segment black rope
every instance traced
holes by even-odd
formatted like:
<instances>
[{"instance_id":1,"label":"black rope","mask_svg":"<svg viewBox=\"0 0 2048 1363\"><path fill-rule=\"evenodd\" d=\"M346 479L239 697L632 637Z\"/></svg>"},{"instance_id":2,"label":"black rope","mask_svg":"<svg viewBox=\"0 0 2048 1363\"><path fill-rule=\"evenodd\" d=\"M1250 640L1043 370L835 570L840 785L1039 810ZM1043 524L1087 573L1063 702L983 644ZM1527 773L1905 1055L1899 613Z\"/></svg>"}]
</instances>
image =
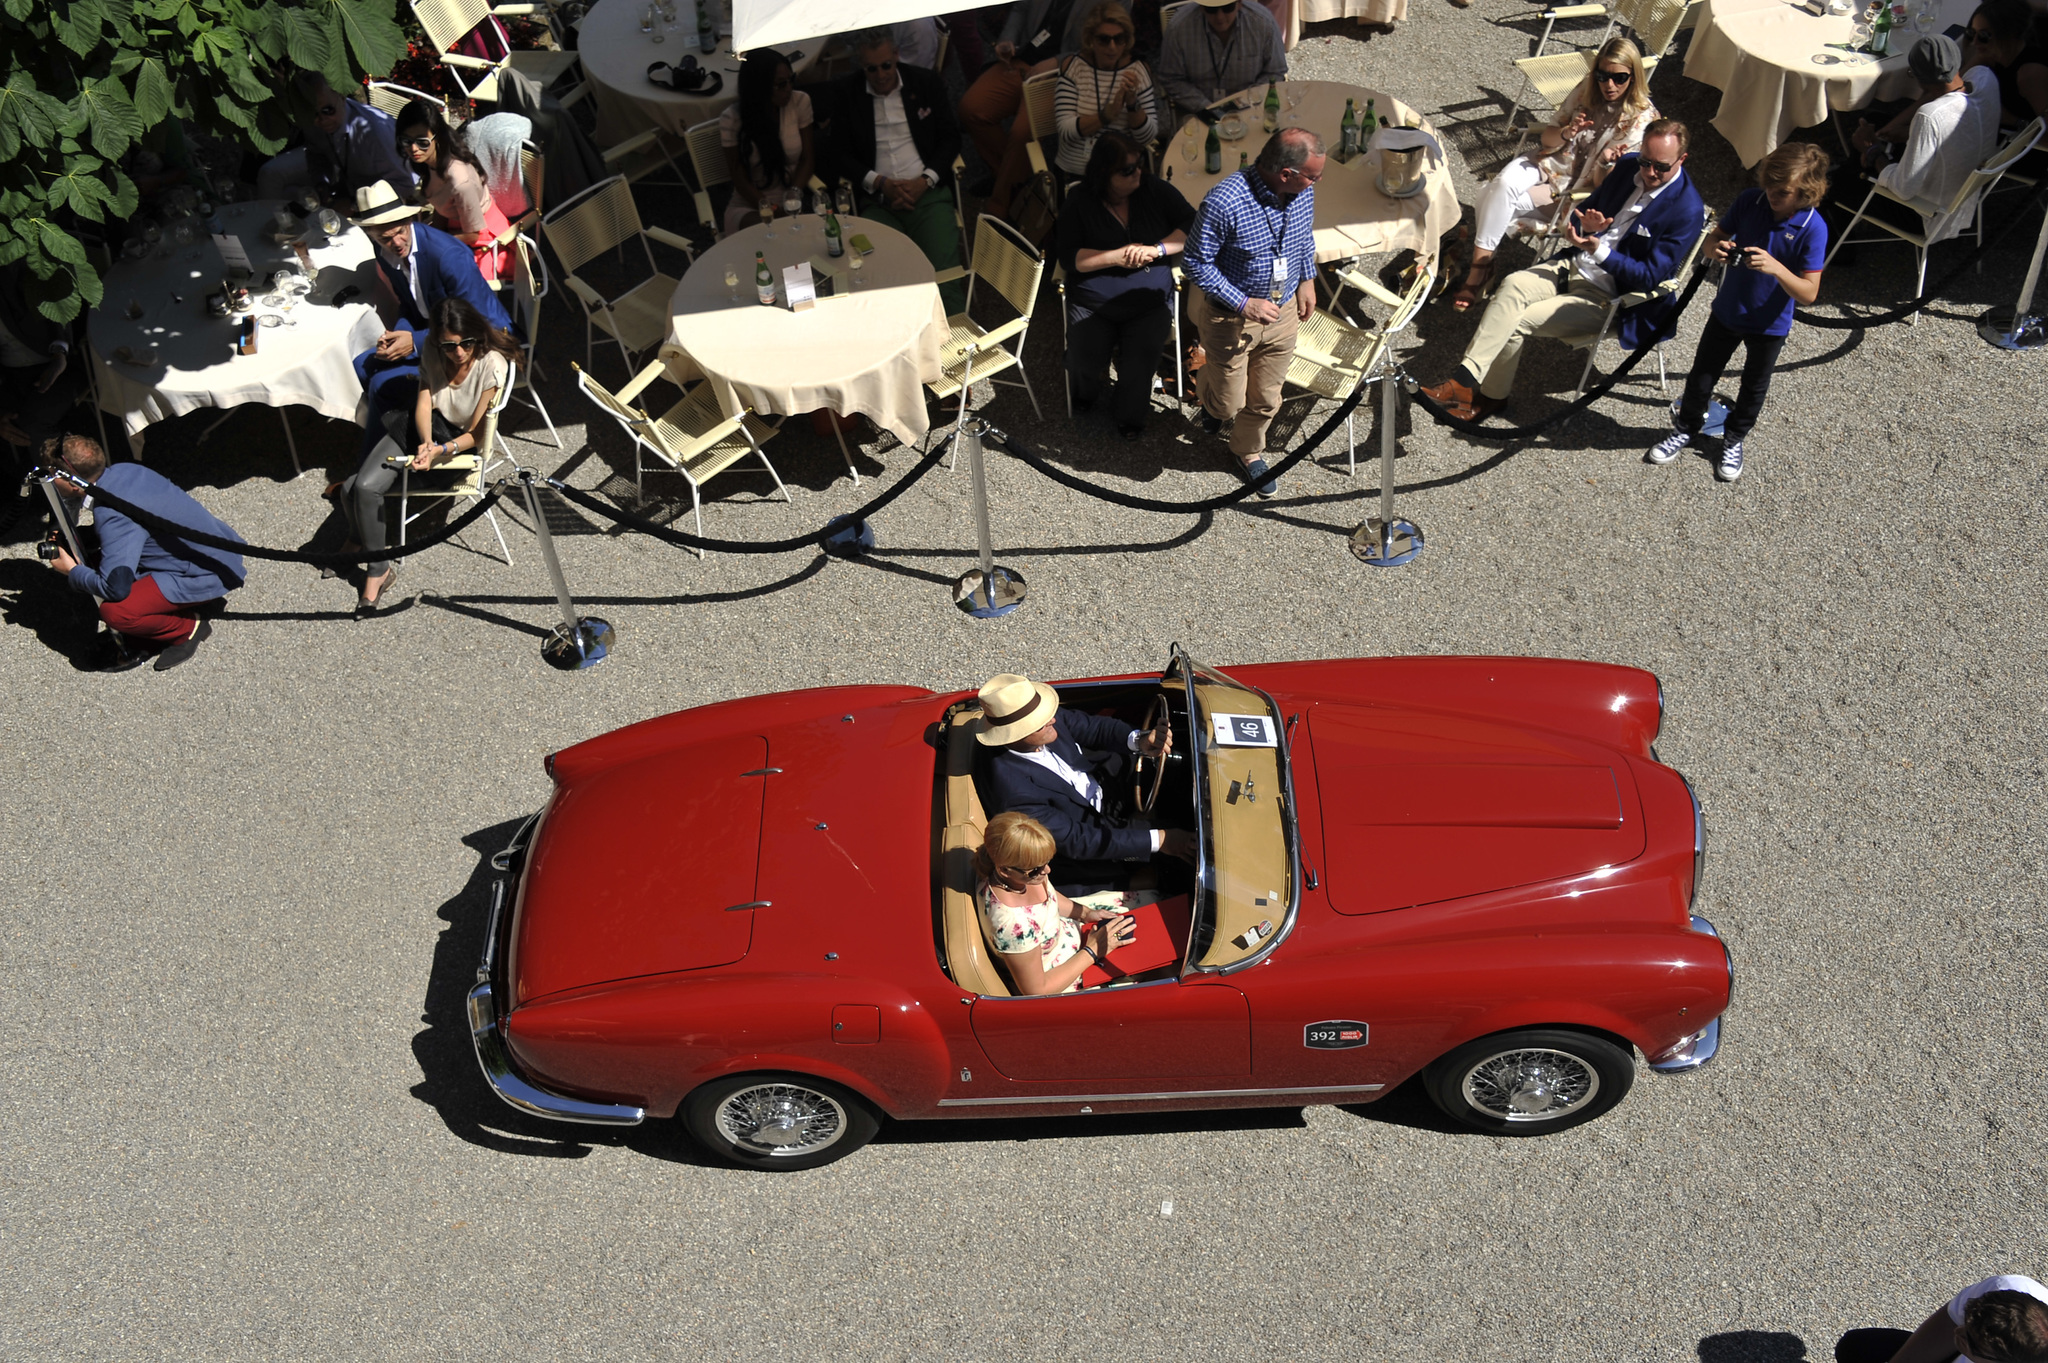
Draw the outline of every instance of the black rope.
<instances>
[{"instance_id":1,"label":"black rope","mask_svg":"<svg viewBox=\"0 0 2048 1363\"><path fill-rule=\"evenodd\" d=\"M1270 468L1265 477L1223 494L1187 501L1171 501L1137 496L1112 490L1063 470L1045 460L1015 435L991 429L989 434L1023 462L1041 474L1069 488L1111 503L1135 509L1171 514L1202 513L1233 505L1254 494L1257 485L1278 478L1312 454L1340 421L1351 413L1366 392L1363 385L1355 389L1313 435L1304 438L1298 448Z\"/></svg>"},{"instance_id":2,"label":"black rope","mask_svg":"<svg viewBox=\"0 0 2048 1363\"><path fill-rule=\"evenodd\" d=\"M542 480L569 502L633 530L684 548L746 554L770 554L787 552L818 543L851 524L864 520L892 503L934 467L944 455L952 438L950 433L936 444L929 454L885 492L853 512L839 516L812 532L775 541L742 541L707 538L672 529L616 507L589 494L552 479Z\"/></svg>"},{"instance_id":3,"label":"black rope","mask_svg":"<svg viewBox=\"0 0 2048 1363\"><path fill-rule=\"evenodd\" d=\"M1991 250L2001 244L2028 214L2028 210L2048 202L2048 186L2044 186L2031 203L2013 215L2000 230L1915 299L1883 312L1860 318L1852 317L1830 318L1817 317L1796 309L1793 317L1802 324L1820 329L1837 330L1857 330L1900 322L1929 306L1957 279ZM1980 214L1986 209L1985 200L1980 198L1977 209Z\"/></svg>"},{"instance_id":4,"label":"black rope","mask_svg":"<svg viewBox=\"0 0 2048 1363\"><path fill-rule=\"evenodd\" d=\"M1539 422L1507 428L1494 427L1451 415L1444 406L1417 388L1413 394L1416 401L1439 423L1467 434L1507 440L1531 438L1583 411L1594 401L1604 396L1652 350L1661 338L1654 336L1646 340L1624 359L1618 368L1575 400ZM1701 287L1707 275L1702 267L1690 280L1666 323L1667 335Z\"/></svg>"},{"instance_id":5,"label":"black rope","mask_svg":"<svg viewBox=\"0 0 2048 1363\"><path fill-rule=\"evenodd\" d=\"M502 487L495 486L485 492L476 505L425 539L374 551L334 552L276 549L223 537L172 522L95 485L87 487L94 501L137 522L161 541L167 539L259 559L337 568L406 558L448 541L488 512L503 495Z\"/></svg>"}]
</instances>

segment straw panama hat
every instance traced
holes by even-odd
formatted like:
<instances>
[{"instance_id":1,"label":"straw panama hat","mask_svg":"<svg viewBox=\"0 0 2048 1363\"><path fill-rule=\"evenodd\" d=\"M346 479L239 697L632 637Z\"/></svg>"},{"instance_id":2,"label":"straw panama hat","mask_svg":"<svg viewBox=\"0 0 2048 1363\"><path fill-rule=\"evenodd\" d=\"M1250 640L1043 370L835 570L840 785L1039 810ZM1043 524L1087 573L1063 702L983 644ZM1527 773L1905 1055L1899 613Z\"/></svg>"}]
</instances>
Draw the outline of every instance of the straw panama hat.
<instances>
[{"instance_id":1,"label":"straw panama hat","mask_svg":"<svg viewBox=\"0 0 2048 1363\"><path fill-rule=\"evenodd\" d=\"M986 746L1004 746L1042 728L1053 719L1059 704L1057 695L1050 685L1036 684L1019 674L1003 674L990 679L977 693L983 712L975 730L977 741Z\"/></svg>"},{"instance_id":2,"label":"straw panama hat","mask_svg":"<svg viewBox=\"0 0 2048 1363\"><path fill-rule=\"evenodd\" d=\"M382 180L360 188L356 191L356 207L351 219L357 226L381 225L415 217L420 211L418 206L406 202L388 181Z\"/></svg>"}]
</instances>

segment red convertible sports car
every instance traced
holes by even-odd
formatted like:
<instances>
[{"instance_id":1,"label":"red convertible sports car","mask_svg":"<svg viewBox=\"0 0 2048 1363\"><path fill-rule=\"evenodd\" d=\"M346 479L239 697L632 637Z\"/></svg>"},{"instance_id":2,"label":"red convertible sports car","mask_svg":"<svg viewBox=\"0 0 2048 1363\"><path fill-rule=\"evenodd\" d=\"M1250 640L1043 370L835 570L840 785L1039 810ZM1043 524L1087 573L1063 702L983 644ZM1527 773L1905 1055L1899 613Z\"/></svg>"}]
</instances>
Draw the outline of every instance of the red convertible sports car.
<instances>
[{"instance_id":1,"label":"red convertible sports car","mask_svg":"<svg viewBox=\"0 0 2048 1363\"><path fill-rule=\"evenodd\" d=\"M1704 820L1688 783L1654 757L1663 699L1653 675L1621 666L1553 660L1430 657L1202 667L1176 646L1164 673L1059 683L1061 705L1173 728L1172 755L1140 764L1135 797L1164 826L1197 830L1197 858L1156 872L1180 911L1160 963L1074 994L1016 997L974 909L971 858L986 822L976 783L975 696L887 686L819 688L719 703L640 723L549 756L554 795L501 854L486 949L469 1002L476 1052L492 1089L518 1110L568 1122L630 1124L673 1113L713 1152L750 1168L805 1169L851 1153L887 1118L920 1119L1370 1102L1416 1075L1445 1113L1497 1135L1549 1133L1591 1119L1619 1103L1633 1082L1637 1050L1655 1071L1689 1070L1714 1056L1732 985L1732 963L1713 926L1690 912L1704 856Z\"/></svg>"}]
</instances>

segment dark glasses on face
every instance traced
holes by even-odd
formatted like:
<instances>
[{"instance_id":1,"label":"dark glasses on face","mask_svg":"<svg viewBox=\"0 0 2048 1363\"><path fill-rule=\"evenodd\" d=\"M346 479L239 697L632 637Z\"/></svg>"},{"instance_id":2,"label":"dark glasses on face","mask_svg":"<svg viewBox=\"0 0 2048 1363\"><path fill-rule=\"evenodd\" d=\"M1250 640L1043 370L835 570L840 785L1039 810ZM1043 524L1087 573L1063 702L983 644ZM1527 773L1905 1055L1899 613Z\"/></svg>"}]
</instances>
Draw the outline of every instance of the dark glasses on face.
<instances>
[{"instance_id":1,"label":"dark glasses on face","mask_svg":"<svg viewBox=\"0 0 2048 1363\"><path fill-rule=\"evenodd\" d=\"M1238 9L1238 4L1233 0L1233 3L1219 6L1208 7L1208 12L1214 14L1228 14L1233 13Z\"/></svg>"},{"instance_id":2,"label":"dark glasses on face","mask_svg":"<svg viewBox=\"0 0 2048 1363\"><path fill-rule=\"evenodd\" d=\"M1141 163L1133 163L1118 167L1112 174L1117 177L1128 177L1140 175L1142 168Z\"/></svg>"},{"instance_id":3,"label":"dark glasses on face","mask_svg":"<svg viewBox=\"0 0 2048 1363\"><path fill-rule=\"evenodd\" d=\"M1028 881L1044 879L1049 875L1049 863L1031 868L1007 867L1001 868L1006 874L1018 876Z\"/></svg>"},{"instance_id":4,"label":"dark glasses on face","mask_svg":"<svg viewBox=\"0 0 2048 1363\"><path fill-rule=\"evenodd\" d=\"M478 342L470 337L453 341L443 341L438 343L440 351L445 354L453 354L460 350L472 350L477 346Z\"/></svg>"},{"instance_id":5,"label":"dark glasses on face","mask_svg":"<svg viewBox=\"0 0 2048 1363\"><path fill-rule=\"evenodd\" d=\"M1972 26L1966 30L1966 39L1979 44L1988 44L1992 38L1991 31L1987 28Z\"/></svg>"},{"instance_id":6,"label":"dark glasses on face","mask_svg":"<svg viewBox=\"0 0 2048 1363\"><path fill-rule=\"evenodd\" d=\"M433 135L429 134L405 140L405 146L411 149L420 150L429 149L432 145L434 140Z\"/></svg>"},{"instance_id":7,"label":"dark glasses on face","mask_svg":"<svg viewBox=\"0 0 2048 1363\"><path fill-rule=\"evenodd\" d=\"M1628 71L1615 72L1604 70L1595 71L1595 80L1603 84L1617 84L1626 85L1631 81L1632 77Z\"/></svg>"},{"instance_id":8,"label":"dark glasses on face","mask_svg":"<svg viewBox=\"0 0 2048 1363\"><path fill-rule=\"evenodd\" d=\"M862 69L866 74L877 74L895 70L898 63L894 60L883 62L864 65Z\"/></svg>"},{"instance_id":9,"label":"dark glasses on face","mask_svg":"<svg viewBox=\"0 0 2048 1363\"><path fill-rule=\"evenodd\" d=\"M1661 176L1674 172L1679 163L1675 160L1668 163L1656 161L1646 156L1642 156L1639 163L1641 167Z\"/></svg>"},{"instance_id":10,"label":"dark glasses on face","mask_svg":"<svg viewBox=\"0 0 2048 1363\"><path fill-rule=\"evenodd\" d=\"M321 105L316 110L316 115L323 118L336 116L342 112L341 106Z\"/></svg>"},{"instance_id":11,"label":"dark glasses on face","mask_svg":"<svg viewBox=\"0 0 2048 1363\"><path fill-rule=\"evenodd\" d=\"M1099 32L1093 36L1092 41L1098 45L1105 45L1120 46L1129 42L1129 36L1121 32Z\"/></svg>"}]
</instances>

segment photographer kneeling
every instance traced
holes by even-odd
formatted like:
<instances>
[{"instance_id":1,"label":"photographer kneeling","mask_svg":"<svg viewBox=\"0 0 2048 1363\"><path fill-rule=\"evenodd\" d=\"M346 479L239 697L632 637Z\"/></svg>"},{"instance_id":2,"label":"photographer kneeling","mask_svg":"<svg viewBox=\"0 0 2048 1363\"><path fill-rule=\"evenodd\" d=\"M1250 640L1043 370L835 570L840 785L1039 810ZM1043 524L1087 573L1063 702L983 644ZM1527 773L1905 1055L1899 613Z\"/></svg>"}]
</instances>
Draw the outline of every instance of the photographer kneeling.
<instances>
[{"instance_id":1,"label":"photographer kneeling","mask_svg":"<svg viewBox=\"0 0 2048 1363\"><path fill-rule=\"evenodd\" d=\"M150 531L110 505L96 505L94 523L99 543L97 568L78 563L61 544L49 562L75 589L101 598L100 615L122 644L96 671L127 671L154 653L158 672L188 660L211 631L196 607L219 599L246 580L242 558L235 553L202 547ZM78 479L171 524L238 541L242 538L178 486L139 463L110 466L103 450L91 437L65 436L57 452L58 462ZM64 497L75 501L90 495L61 477L54 482Z\"/></svg>"}]
</instances>

